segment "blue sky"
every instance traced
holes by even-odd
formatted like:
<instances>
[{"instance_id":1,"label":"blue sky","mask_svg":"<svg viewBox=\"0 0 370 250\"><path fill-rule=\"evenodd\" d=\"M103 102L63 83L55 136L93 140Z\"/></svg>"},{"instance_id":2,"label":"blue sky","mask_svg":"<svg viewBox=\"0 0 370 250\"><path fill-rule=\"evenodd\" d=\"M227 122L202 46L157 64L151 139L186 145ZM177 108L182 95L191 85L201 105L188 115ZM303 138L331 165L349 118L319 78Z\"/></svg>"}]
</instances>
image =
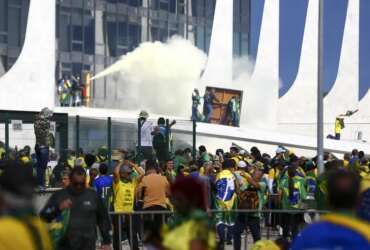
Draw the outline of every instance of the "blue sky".
<instances>
[{"instance_id":1,"label":"blue sky","mask_svg":"<svg viewBox=\"0 0 370 250\"><path fill-rule=\"evenodd\" d=\"M279 74L283 84L280 90L280 96L284 95L292 85L297 75L300 58L302 43L308 4L308 0L280 0L280 23ZM348 3L348 0L325 0L324 21L324 92L330 91L336 79L339 63L344 28ZM370 87L370 0L360 0L360 51L359 82L360 80L359 93L361 99ZM255 58L258 51L258 45L260 29L264 4L265 0L252 0L251 9L251 55Z\"/></svg>"}]
</instances>

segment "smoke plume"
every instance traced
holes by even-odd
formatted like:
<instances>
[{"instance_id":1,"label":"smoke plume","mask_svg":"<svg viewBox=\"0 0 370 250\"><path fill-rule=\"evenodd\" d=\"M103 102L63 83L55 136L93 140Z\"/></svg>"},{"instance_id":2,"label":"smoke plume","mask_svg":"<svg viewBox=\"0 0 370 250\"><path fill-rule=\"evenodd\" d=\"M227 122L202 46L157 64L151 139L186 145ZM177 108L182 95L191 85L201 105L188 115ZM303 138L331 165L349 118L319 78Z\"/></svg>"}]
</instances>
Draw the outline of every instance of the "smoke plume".
<instances>
[{"instance_id":1,"label":"smoke plume","mask_svg":"<svg viewBox=\"0 0 370 250\"><path fill-rule=\"evenodd\" d=\"M96 79L119 71L119 74L108 78L109 80L116 81L117 100L114 106L129 110L133 110L144 109L151 113L179 116L189 118L191 114L191 95L192 91L195 87L206 62L206 56L204 52L193 46L191 42L182 38L176 36L169 39L166 43L158 42L146 42L141 44L138 48L124 56L115 63L93 78Z\"/></svg>"},{"instance_id":2,"label":"smoke plume","mask_svg":"<svg viewBox=\"0 0 370 250\"><path fill-rule=\"evenodd\" d=\"M113 88L108 91L115 91L117 98L112 100L106 106L129 110L140 110L144 109L151 113L189 118L191 114L191 94L194 88L199 88L201 96L205 90L200 80L200 76L205 67L207 56L189 41L179 37L173 37L165 43L159 42L144 42L136 49L121 58L115 63L94 77L95 79L106 76ZM274 108L275 92L270 85L267 89L264 83L272 81L268 73L256 75L252 73L254 69L254 62L246 56L239 58L235 58L233 62L233 81L230 86L224 86L228 88L243 91L241 122L242 126L261 128L271 125L274 120ZM270 72L267 68L262 72ZM213 86L210 82L206 86Z\"/></svg>"}]
</instances>

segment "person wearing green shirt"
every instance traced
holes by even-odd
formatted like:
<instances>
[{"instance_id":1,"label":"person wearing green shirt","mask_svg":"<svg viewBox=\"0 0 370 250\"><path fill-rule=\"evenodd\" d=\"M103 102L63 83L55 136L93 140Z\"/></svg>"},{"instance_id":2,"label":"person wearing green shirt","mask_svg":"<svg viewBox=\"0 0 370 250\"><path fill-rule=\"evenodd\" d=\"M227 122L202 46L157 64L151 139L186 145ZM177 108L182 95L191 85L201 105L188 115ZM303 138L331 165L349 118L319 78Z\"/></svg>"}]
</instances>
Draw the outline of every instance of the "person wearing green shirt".
<instances>
[{"instance_id":1,"label":"person wearing green shirt","mask_svg":"<svg viewBox=\"0 0 370 250\"><path fill-rule=\"evenodd\" d=\"M267 186L266 182L262 180L263 175L263 171L259 169L256 169L251 176L246 176L247 182L240 187L239 200L239 209L255 209L262 210L263 207L266 201ZM246 228L248 227L251 231L254 242L260 241L261 237L261 229L260 227L261 213L239 213L237 217L233 232L234 246L235 250L241 249L241 235Z\"/></svg>"},{"instance_id":2,"label":"person wearing green shirt","mask_svg":"<svg viewBox=\"0 0 370 250\"><path fill-rule=\"evenodd\" d=\"M199 149L199 158L203 163L206 162L210 161L211 160L206 148L204 145L200 145L198 149Z\"/></svg>"},{"instance_id":3,"label":"person wearing green shirt","mask_svg":"<svg viewBox=\"0 0 370 250\"><path fill-rule=\"evenodd\" d=\"M287 172L288 177L281 181L280 193L282 201L282 209L287 210L297 210L301 208L303 203L307 196L305 185L305 179L297 175L296 170L296 166L297 165L293 164L288 167ZM283 213L283 237L287 239L290 234L293 239L298 232L298 227L302 219L302 214L298 213Z\"/></svg>"}]
</instances>

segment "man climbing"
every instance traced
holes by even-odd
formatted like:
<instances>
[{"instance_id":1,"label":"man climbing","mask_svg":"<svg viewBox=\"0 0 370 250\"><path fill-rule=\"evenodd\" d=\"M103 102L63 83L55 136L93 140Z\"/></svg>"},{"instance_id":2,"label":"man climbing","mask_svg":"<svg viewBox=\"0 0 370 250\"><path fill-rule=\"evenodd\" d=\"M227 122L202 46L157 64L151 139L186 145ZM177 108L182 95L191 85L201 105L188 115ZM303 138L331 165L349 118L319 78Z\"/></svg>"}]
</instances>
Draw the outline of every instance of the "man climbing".
<instances>
[{"instance_id":1,"label":"man climbing","mask_svg":"<svg viewBox=\"0 0 370 250\"><path fill-rule=\"evenodd\" d=\"M198 121L200 120L200 115L198 110L198 106L200 105L201 96L200 98L199 90L195 88L192 94L192 118L190 119Z\"/></svg>"}]
</instances>

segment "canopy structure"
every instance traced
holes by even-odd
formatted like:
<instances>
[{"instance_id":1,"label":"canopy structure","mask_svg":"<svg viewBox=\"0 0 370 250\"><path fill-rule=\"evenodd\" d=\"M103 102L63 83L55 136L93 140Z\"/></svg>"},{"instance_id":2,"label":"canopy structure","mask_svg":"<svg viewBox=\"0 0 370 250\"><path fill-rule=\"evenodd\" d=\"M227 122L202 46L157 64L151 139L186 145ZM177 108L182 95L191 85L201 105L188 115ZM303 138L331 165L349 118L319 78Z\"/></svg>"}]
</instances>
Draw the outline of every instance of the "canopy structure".
<instances>
[{"instance_id":1,"label":"canopy structure","mask_svg":"<svg viewBox=\"0 0 370 250\"><path fill-rule=\"evenodd\" d=\"M282 145L288 147L299 149L312 150L316 150L316 138L307 136L288 134L262 129L254 129L245 127L241 128L214 124L202 123L197 123L196 133L197 137L202 137L203 141L207 141L217 146L219 140L221 145L226 140L230 142L246 142L269 145ZM116 122L124 124L136 124L139 111L125 111L109 109L89 108L69 108L55 108L55 112L60 113L66 113L71 117L76 116L85 117L91 119L104 120L109 117ZM336 153L345 153L350 152L355 148L366 152L370 152L370 144L359 141L352 141L325 139L324 144L325 151ZM171 129L175 133L189 139L192 137L184 136L193 134L192 122L188 119L181 117L169 117L157 114L150 114L149 119L155 119L162 117L177 121L176 125Z\"/></svg>"}]
</instances>

